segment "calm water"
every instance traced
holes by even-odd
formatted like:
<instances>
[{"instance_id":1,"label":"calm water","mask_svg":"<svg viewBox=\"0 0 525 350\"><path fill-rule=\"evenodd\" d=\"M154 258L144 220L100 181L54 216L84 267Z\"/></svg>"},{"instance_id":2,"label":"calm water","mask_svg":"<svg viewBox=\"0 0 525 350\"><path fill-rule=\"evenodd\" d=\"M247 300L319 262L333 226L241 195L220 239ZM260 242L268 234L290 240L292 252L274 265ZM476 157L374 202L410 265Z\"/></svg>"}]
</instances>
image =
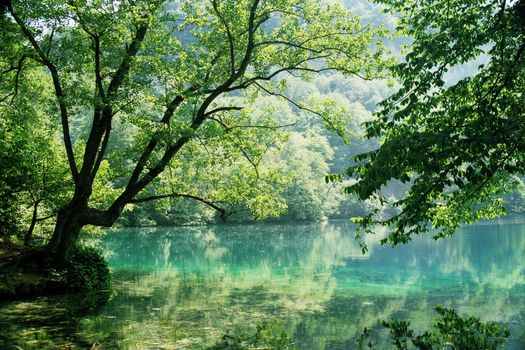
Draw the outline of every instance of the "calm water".
<instances>
[{"instance_id":1,"label":"calm water","mask_svg":"<svg viewBox=\"0 0 525 350\"><path fill-rule=\"evenodd\" d=\"M459 312L503 323L511 329L512 335L508 349L525 349L525 224L501 221L463 228L454 238L436 242L421 236L409 245L393 249L374 244L381 236L369 237L369 254L363 255L353 239L354 226L346 222L300 225L249 225L188 228L134 229L111 232L100 242L113 273L114 291L106 303L101 295L73 295L0 304L0 348L13 348L14 343L23 349L60 348L88 348L95 342L103 349L199 349L215 343L225 331L249 331L262 321L270 321L289 335L300 349L354 349L364 326L375 326L378 320L391 318L410 319L416 329L429 326L434 315L432 308L438 304L454 307Z\"/></svg>"}]
</instances>

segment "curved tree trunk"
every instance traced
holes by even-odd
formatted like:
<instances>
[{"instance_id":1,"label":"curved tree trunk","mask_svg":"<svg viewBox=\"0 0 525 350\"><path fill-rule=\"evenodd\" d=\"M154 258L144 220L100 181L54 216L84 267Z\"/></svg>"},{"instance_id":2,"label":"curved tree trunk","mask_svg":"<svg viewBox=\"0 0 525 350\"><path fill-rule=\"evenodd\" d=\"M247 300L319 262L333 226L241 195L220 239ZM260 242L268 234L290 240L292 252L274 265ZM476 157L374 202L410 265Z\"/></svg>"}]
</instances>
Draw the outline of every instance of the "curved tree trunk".
<instances>
[{"instance_id":1,"label":"curved tree trunk","mask_svg":"<svg viewBox=\"0 0 525 350\"><path fill-rule=\"evenodd\" d=\"M88 207L87 200L91 192L89 188L88 195L80 195L74 196L70 202L58 212L57 219L52 237L44 249L45 259L45 263L49 266L57 268L61 268L65 266L72 256L82 228L87 225L93 225L103 227L111 227L121 214L126 201L117 201L112 207L105 211Z\"/></svg>"},{"instance_id":2,"label":"curved tree trunk","mask_svg":"<svg viewBox=\"0 0 525 350\"><path fill-rule=\"evenodd\" d=\"M45 248L46 256L48 265L59 268L65 266L73 254L75 246L79 236L80 231L85 224L81 224L80 217L82 210L80 209L73 210L70 205L69 205L59 211L54 231L50 241L48 243Z\"/></svg>"}]
</instances>

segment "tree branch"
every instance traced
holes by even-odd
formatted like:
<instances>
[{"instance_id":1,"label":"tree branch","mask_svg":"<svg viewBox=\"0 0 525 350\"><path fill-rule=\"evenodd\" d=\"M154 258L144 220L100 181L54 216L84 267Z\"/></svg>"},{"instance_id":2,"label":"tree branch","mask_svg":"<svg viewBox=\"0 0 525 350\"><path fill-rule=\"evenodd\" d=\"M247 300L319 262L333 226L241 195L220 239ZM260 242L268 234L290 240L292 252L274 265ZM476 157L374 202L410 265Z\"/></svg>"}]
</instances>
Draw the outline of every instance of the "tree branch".
<instances>
[{"instance_id":1,"label":"tree branch","mask_svg":"<svg viewBox=\"0 0 525 350\"><path fill-rule=\"evenodd\" d=\"M110 136L111 128L111 120L109 120L106 125L104 133L104 137L102 141L100 149L98 152L92 172L91 172L89 181L91 184L94 180L99 169L101 163L104 157L106 151Z\"/></svg>"},{"instance_id":2,"label":"tree branch","mask_svg":"<svg viewBox=\"0 0 525 350\"><path fill-rule=\"evenodd\" d=\"M139 26L131 43L128 48L126 53L118 68L109 84L108 89L107 96L111 99L115 94L122 84L130 69L132 59L135 57L139 50L140 46L144 39L150 23L147 23Z\"/></svg>"},{"instance_id":3,"label":"tree branch","mask_svg":"<svg viewBox=\"0 0 525 350\"><path fill-rule=\"evenodd\" d=\"M220 125L228 132L234 129L250 128L275 130L290 127L296 125L297 121L287 124L273 126L267 125L234 125L230 126L223 122L222 119L212 117L208 117L209 120L212 120L216 122Z\"/></svg>"},{"instance_id":4,"label":"tree branch","mask_svg":"<svg viewBox=\"0 0 525 350\"><path fill-rule=\"evenodd\" d=\"M151 138L146 147L142 153L128 182L128 188L136 184L144 168L152 153L156 147L158 143L157 138L159 133L155 133ZM169 103L165 111L161 122L168 125L177 107L184 101L184 96L178 95Z\"/></svg>"},{"instance_id":5,"label":"tree branch","mask_svg":"<svg viewBox=\"0 0 525 350\"><path fill-rule=\"evenodd\" d=\"M209 111L204 114L204 117L209 118L210 115L223 111L240 110L241 110L245 107L231 106L225 106L223 107L219 107L213 110Z\"/></svg>"},{"instance_id":6,"label":"tree branch","mask_svg":"<svg viewBox=\"0 0 525 350\"><path fill-rule=\"evenodd\" d=\"M180 150L185 144L191 140L193 136L189 134L185 134L166 150L160 160L141 178L140 175L146 162L157 143L154 139L151 140L141 158L135 169L131 179L123 192L115 201L108 210L110 212L121 212L124 206L131 200L163 171L171 160ZM230 75L228 79L212 91L204 100L201 104L189 128L196 131L206 119L206 110L216 98L222 94L238 79L244 74L248 66L254 47L254 37L255 31L261 23L255 23L256 13L260 0L254 0L250 12L248 23L248 40L245 53L237 71ZM144 158L144 164L140 161Z\"/></svg>"},{"instance_id":7,"label":"tree branch","mask_svg":"<svg viewBox=\"0 0 525 350\"><path fill-rule=\"evenodd\" d=\"M269 95L276 96L282 98L296 107L301 110L303 110L319 116L324 119L321 113L304 106L294 101L285 95L280 93L276 92L270 90L258 83L254 83L254 84Z\"/></svg>"},{"instance_id":8,"label":"tree branch","mask_svg":"<svg viewBox=\"0 0 525 350\"><path fill-rule=\"evenodd\" d=\"M229 46L230 56L231 74L234 74L235 70L235 57L234 44L234 40L227 22L219 11L217 3L217 0L212 0L212 2L213 8L219 19L224 26L228 38L228 42Z\"/></svg>"},{"instance_id":9,"label":"tree branch","mask_svg":"<svg viewBox=\"0 0 525 350\"><path fill-rule=\"evenodd\" d=\"M130 200L129 203L141 203L149 201L177 197L192 199L203 203L219 212L222 220L225 221L228 216L232 214L225 209L221 207L209 200L196 196L188 194L174 192L174 193L159 195L145 197L133 199Z\"/></svg>"},{"instance_id":10,"label":"tree branch","mask_svg":"<svg viewBox=\"0 0 525 350\"><path fill-rule=\"evenodd\" d=\"M258 83L253 83L268 94L271 95L280 97L284 99L299 109L314 114L318 116L334 130L337 130L337 127L328 119L323 116L323 114L310 108L304 106L294 101L288 97L283 94L279 93L269 90L260 84Z\"/></svg>"},{"instance_id":11,"label":"tree branch","mask_svg":"<svg viewBox=\"0 0 525 350\"><path fill-rule=\"evenodd\" d=\"M297 62L293 65L286 67L279 68L265 76L255 76L248 79L241 83L241 84L230 87L227 91L229 92L241 89L245 89L253 84L258 81L269 81L281 73L285 73L286 72L293 75L293 71L303 71L315 73L320 73L325 71L340 70L333 68L318 68L318 69L307 67L298 67L302 64L319 59L327 58L331 55L325 54L304 59Z\"/></svg>"},{"instance_id":12,"label":"tree branch","mask_svg":"<svg viewBox=\"0 0 525 350\"><path fill-rule=\"evenodd\" d=\"M60 110L63 133L64 143L66 150L68 161L74 182L78 184L79 178L78 180L79 174L74 155L71 138L69 127L68 112L63 91L60 80L58 70L54 64L49 59L37 42L28 28L12 7L11 1L8 1L7 6L8 10L15 20L24 35L29 41L36 52L42 61L43 64L47 67L51 74L56 96L59 104Z\"/></svg>"},{"instance_id":13,"label":"tree branch","mask_svg":"<svg viewBox=\"0 0 525 350\"><path fill-rule=\"evenodd\" d=\"M38 218L34 221L39 222L44 221L54 217L55 215L56 217L56 213L52 213L54 214L51 214L47 216L39 218Z\"/></svg>"},{"instance_id":14,"label":"tree branch","mask_svg":"<svg viewBox=\"0 0 525 350\"><path fill-rule=\"evenodd\" d=\"M93 36L92 39L94 43L95 66L95 80L98 95L102 98L102 101L106 102L106 97L103 85L103 80L101 74L100 58L101 54L100 43L100 37L96 36ZM97 103L97 101L94 102Z\"/></svg>"},{"instance_id":15,"label":"tree branch","mask_svg":"<svg viewBox=\"0 0 525 350\"><path fill-rule=\"evenodd\" d=\"M57 23L55 20L55 23L52 28L51 32L49 35L48 46L46 50L46 56L48 56L48 58L51 51L54 35L56 28Z\"/></svg>"},{"instance_id":16,"label":"tree branch","mask_svg":"<svg viewBox=\"0 0 525 350\"><path fill-rule=\"evenodd\" d=\"M111 130L111 121L114 115L113 110L112 101L115 95L122 85L129 72L133 58L136 56L144 39L149 26L148 18L146 14L141 19L145 22L138 27L132 41L108 86L107 93L104 94L100 72L100 61L99 63L100 51L99 42L96 35L92 36L95 42L95 64L97 88L101 97L103 96L103 101L104 105L102 109L98 121L97 114L95 112L92 128L85 147L83 165L81 170L82 178L88 178L87 185L91 184L95 177L104 155Z\"/></svg>"},{"instance_id":17,"label":"tree branch","mask_svg":"<svg viewBox=\"0 0 525 350\"><path fill-rule=\"evenodd\" d=\"M2 72L2 74L7 73L11 71L16 69L15 81L14 88L15 86L14 92L8 94L3 98L0 101L0 102L4 102L6 100L10 97L11 97L11 101L10 102L12 103L14 99L18 94L19 88L19 79L21 72L23 68L24 62L28 57L27 55L21 55L23 56L19 59L18 64L16 67L12 67L6 71Z\"/></svg>"}]
</instances>

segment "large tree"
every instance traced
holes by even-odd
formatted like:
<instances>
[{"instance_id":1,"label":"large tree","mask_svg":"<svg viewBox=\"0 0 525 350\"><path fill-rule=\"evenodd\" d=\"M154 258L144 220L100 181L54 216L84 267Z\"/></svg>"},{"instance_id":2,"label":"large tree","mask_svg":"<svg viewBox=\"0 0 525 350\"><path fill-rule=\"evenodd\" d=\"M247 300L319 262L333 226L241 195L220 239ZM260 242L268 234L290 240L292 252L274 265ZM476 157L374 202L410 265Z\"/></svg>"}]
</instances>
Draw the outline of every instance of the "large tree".
<instances>
[{"instance_id":1,"label":"large tree","mask_svg":"<svg viewBox=\"0 0 525 350\"><path fill-rule=\"evenodd\" d=\"M293 101L284 95L286 75L308 76L332 70L368 79L380 75L384 60L382 46L377 40L382 31L362 24L358 18L336 4L325 5L313 0L270 0L148 1L80 0L8 1L2 10L0 62L2 75L2 103L5 108L16 108L23 91L18 88L20 81L36 79L31 72L45 70L47 74L39 80L54 91L54 99L36 98L32 102L61 126L63 144L69 167L72 196L58 212L54 231L43 252L47 261L58 267L68 261L81 230L85 225L112 226L128 204L175 196L197 200L216 208L224 216L229 212L206 196L215 196L214 185L220 186L221 163L232 164L230 149L235 146L256 178L260 178L261 155L272 141L259 147L256 140L279 127L268 115L251 116L250 103L260 94L279 96L298 107L316 114L332 129L341 132L335 105L325 102L316 107L309 101ZM201 196L171 177L185 178L187 169L198 169L191 175L205 180L208 173L207 167L194 167L192 155L197 148L213 157L214 161L207 161L213 181ZM223 186L247 186L253 191L260 187L271 193L275 174L269 174L264 184L251 181L247 174L239 173L232 182ZM271 198L254 196L252 205L266 206ZM114 140L115 129L120 129L126 140ZM73 132L76 124L85 125L84 132Z\"/></svg>"},{"instance_id":2,"label":"large tree","mask_svg":"<svg viewBox=\"0 0 525 350\"><path fill-rule=\"evenodd\" d=\"M408 184L408 189L402 197L392 203L398 209L396 213L385 218L372 213L366 217L358 219L370 233L376 224L383 224L391 228L383 243L395 244L408 242L413 234L418 234L434 228L436 238L451 235L460 223L470 223L483 218L494 218L504 212L500 195L520 183L519 174L525 173L525 60L525 1L492 0L474 1L448 0L410 1L378 0L399 16L398 30L413 40L403 61L393 68L401 84L399 90L380 104L380 110L373 121L366 123L368 138L378 138L383 140L379 149L356 156L356 163L346 171L346 175L355 177L356 182L345 190L364 199L376 197L387 203L380 193L394 179ZM480 65L474 73L462 78L447 73L450 69L473 63ZM341 178L335 174L332 179Z\"/></svg>"}]
</instances>

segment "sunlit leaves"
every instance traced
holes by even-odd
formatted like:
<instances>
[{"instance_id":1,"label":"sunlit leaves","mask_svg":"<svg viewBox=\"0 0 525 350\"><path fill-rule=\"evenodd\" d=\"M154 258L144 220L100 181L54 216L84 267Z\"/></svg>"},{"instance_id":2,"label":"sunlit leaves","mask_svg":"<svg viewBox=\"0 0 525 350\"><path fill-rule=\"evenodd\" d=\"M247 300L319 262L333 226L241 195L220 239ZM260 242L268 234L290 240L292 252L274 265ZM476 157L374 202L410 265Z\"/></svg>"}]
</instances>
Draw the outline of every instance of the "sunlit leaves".
<instances>
[{"instance_id":1,"label":"sunlit leaves","mask_svg":"<svg viewBox=\"0 0 525 350\"><path fill-rule=\"evenodd\" d=\"M373 121L366 122L368 138L380 137L384 140L379 150L356 156L357 164L348 169L347 175L357 177L358 181L346 190L364 199L381 193L391 180L397 179L412 185L404 197L390 204L401 210L396 214L383 218L370 216L363 226L368 230L378 223L392 226L392 232L385 242L395 244L408 242L412 234L419 234L433 228L437 230L436 237L450 236L460 224L496 217L504 212L500 196L512 187L512 175L524 172L525 137L522 93L525 75L525 46L519 11L521 2L516 3L479 1L473 2L435 0L423 3L416 1L379 1L400 14L399 31L415 39L404 61L392 69L403 84L398 91L380 104L382 109ZM453 83L445 84L447 71L459 65L469 63L483 53L488 57L488 63L482 65L476 73Z\"/></svg>"},{"instance_id":2,"label":"sunlit leaves","mask_svg":"<svg viewBox=\"0 0 525 350\"><path fill-rule=\"evenodd\" d=\"M38 100L43 101L52 100L52 93L46 85L43 74L29 66L19 74L19 81L17 94L9 97L0 104L0 211L1 215L0 224L0 236L11 238L26 231L31 221L33 206L37 206L37 218L52 217L65 202L72 188L64 152L61 147L59 135L54 127L56 120L47 108L40 108L48 106L35 105L34 101ZM0 96L5 96L9 91L8 86L1 85ZM37 229L43 229L44 222L40 221ZM6 81L13 78L5 74Z\"/></svg>"},{"instance_id":3,"label":"sunlit leaves","mask_svg":"<svg viewBox=\"0 0 525 350\"><path fill-rule=\"evenodd\" d=\"M47 72L42 80L48 88L54 88L59 100L35 98L48 115L60 115L65 141L71 128L73 145L68 147L73 174L75 170L73 158L77 159L82 179L76 182L76 199L81 198L98 209L112 208L112 217L138 195L168 194L176 191L228 207L249 209L258 219L284 210L284 202L280 196L290 178L274 158L286 139L285 127L295 124L294 118L283 118L277 114L287 108L302 118L309 114L317 117L333 132L348 140L346 130L352 119L338 99L321 98L293 99L285 81L292 76L307 80L326 71L335 71L346 76L358 76L370 79L386 76L383 68L391 64L379 37L388 33L383 29L363 24L359 18L338 4L306 0L179 1L175 2L143 1L76 0L65 2L51 0L23 2L14 1L4 25L16 33L8 39L8 50L2 51L2 68L12 66L25 52L38 72ZM257 100L264 96L279 97L287 107L257 105ZM326 163L320 159L307 170L319 174Z\"/></svg>"}]
</instances>

